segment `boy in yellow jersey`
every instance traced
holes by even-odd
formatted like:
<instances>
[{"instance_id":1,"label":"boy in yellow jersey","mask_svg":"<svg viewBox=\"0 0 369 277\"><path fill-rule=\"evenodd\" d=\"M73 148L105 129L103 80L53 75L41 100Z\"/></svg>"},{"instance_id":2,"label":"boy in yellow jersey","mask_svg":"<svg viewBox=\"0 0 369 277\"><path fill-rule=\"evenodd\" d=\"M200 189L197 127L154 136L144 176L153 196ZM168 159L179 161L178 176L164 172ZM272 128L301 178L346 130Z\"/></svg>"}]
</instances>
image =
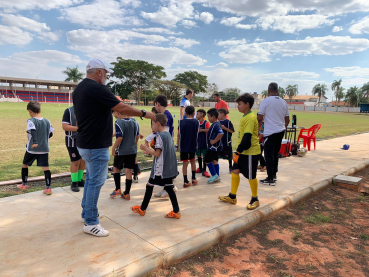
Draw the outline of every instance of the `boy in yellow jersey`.
<instances>
[{"instance_id":1,"label":"boy in yellow jersey","mask_svg":"<svg viewBox=\"0 0 369 277\"><path fill-rule=\"evenodd\" d=\"M252 210L256 208L260 205L258 198L258 181L256 177L258 162L258 157L261 152L260 149L258 134L258 121L255 115L251 110L254 103L254 99L250 94L246 93L237 98L238 110L244 114L240 121L237 152L234 154L233 159L234 163L232 168L231 191L228 196L219 196L219 200L233 204L237 203L236 195L240 182L240 178L239 174L241 173L249 180L252 196L250 203L247 205L247 209Z\"/></svg>"}]
</instances>

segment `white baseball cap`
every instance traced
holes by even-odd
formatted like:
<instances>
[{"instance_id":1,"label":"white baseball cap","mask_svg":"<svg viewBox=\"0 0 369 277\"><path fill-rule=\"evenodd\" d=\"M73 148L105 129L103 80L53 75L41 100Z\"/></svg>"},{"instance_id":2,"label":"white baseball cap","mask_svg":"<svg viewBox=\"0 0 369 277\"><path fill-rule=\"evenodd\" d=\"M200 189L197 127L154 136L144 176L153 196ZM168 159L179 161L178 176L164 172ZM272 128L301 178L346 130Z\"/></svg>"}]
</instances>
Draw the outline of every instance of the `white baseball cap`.
<instances>
[{"instance_id":1,"label":"white baseball cap","mask_svg":"<svg viewBox=\"0 0 369 277\"><path fill-rule=\"evenodd\" d=\"M107 70L108 73L113 73L114 71L108 68L108 66L102 61L98 59L94 59L90 61L89 60L88 66L87 64L86 70L95 69L103 69Z\"/></svg>"}]
</instances>

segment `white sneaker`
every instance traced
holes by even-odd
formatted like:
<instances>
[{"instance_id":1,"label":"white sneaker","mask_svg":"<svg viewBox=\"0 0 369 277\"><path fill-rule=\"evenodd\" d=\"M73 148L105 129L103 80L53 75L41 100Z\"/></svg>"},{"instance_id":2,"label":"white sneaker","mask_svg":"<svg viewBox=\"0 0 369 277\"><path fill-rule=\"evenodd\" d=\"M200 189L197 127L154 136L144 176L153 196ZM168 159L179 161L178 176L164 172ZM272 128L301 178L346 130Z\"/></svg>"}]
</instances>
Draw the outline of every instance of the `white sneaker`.
<instances>
[{"instance_id":1,"label":"white sneaker","mask_svg":"<svg viewBox=\"0 0 369 277\"><path fill-rule=\"evenodd\" d=\"M168 194L166 190L162 190L164 191L161 195L160 197L163 198L168 197ZM175 193L176 191L177 193L178 189L175 185L173 189Z\"/></svg>"},{"instance_id":2,"label":"white sneaker","mask_svg":"<svg viewBox=\"0 0 369 277\"><path fill-rule=\"evenodd\" d=\"M133 183L138 183L138 177L136 175L133 179Z\"/></svg>"},{"instance_id":3,"label":"white sneaker","mask_svg":"<svg viewBox=\"0 0 369 277\"><path fill-rule=\"evenodd\" d=\"M102 219L104 216L104 214L98 214L97 218ZM85 223L85 219L83 218L81 218L81 222L84 223Z\"/></svg>"},{"instance_id":4,"label":"white sneaker","mask_svg":"<svg viewBox=\"0 0 369 277\"><path fill-rule=\"evenodd\" d=\"M159 192L154 194L155 197L162 197L162 193L163 194L167 192L163 189Z\"/></svg>"},{"instance_id":5,"label":"white sneaker","mask_svg":"<svg viewBox=\"0 0 369 277\"><path fill-rule=\"evenodd\" d=\"M109 232L103 228L100 224L96 225L87 225L85 224L83 228L83 231L86 233L99 237L105 237L109 235Z\"/></svg>"}]
</instances>

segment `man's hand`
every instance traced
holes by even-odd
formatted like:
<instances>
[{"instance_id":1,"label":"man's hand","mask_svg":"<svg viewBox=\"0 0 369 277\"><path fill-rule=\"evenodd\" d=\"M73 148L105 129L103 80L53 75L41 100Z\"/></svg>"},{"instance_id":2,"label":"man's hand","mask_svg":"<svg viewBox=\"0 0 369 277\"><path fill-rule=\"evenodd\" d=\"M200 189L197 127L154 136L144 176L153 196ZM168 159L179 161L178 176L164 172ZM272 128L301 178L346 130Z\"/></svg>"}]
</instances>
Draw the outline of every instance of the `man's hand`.
<instances>
[{"instance_id":1,"label":"man's hand","mask_svg":"<svg viewBox=\"0 0 369 277\"><path fill-rule=\"evenodd\" d=\"M143 139L145 137L141 134L139 134L139 139Z\"/></svg>"},{"instance_id":2,"label":"man's hand","mask_svg":"<svg viewBox=\"0 0 369 277\"><path fill-rule=\"evenodd\" d=\"M235 152L237 153L234 153L233 157L233 161L236 163L238 163L239 155L241 153Z\"/></svg>"},{"instance_id":3,"label":"man's hand","mask_svg":"<svg viewBox=\"0 0 369 277\"><path fill-rule=\"evenodd\" d=\"M156 120L156 115L150 112L146 112L146 114L144 118L151 119L152 120Z\"/></svg>"},{"instance_id":4,"label":"man's hand","mask_svg":"<svg viewBox=\"0 0 369 277\"><path fill-rule=\"evenodd\" d=\"M32 148L37 148L38 146L38 144L34 144L33 143Z\"/></svg>"},{"instance_id":5,"label":"man's hand","mask_svg":"<svg viewBox=\"0 0 369 277\"><path fill-rule=\"evenodd\" d=\"M116 149L112 148L112 156L116 156Z\"/></svg>"},{"instance_id":6,"label":"man's hand","mask_svg":"<svg viewBox=\"0 0 369 277\"><path fill-rule=\"evenodd\" d=\"M224 125L223 125L221 125L221 129L223 129L224 131L225 127Z\"/></svg>"}]
</instances>

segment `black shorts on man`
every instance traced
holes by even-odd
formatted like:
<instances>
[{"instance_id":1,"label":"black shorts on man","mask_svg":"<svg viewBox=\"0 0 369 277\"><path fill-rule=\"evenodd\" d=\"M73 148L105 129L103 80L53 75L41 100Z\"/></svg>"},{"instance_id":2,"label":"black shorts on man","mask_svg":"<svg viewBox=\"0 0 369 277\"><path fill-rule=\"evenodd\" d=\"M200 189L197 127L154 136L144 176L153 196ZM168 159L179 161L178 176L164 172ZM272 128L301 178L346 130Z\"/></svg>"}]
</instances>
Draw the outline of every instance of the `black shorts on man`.
<instances>
[{"instance_id":1,"label":"black shorts on man","mask_svg":"<svg viewBox=\"0 0 369 277\"><path fill-rule=\"evenodd\" d=\"M257 172L257 168L259 159L259 155L244 155L240 154L239 156L238 163L233 163L232 171L233 170L240 170L240 173L242 173L244 177L250 180L252 180L256 178Z\"/></svg>"},{"instance_id":2,"label":"black shorts on man","mask_svg":"<svg viewBox=\"0 0 369 277\"><path fill-rule=\"evenodd\" d=\"M124 168L130 169L134 169L135 167L136 154L132 154L128 155L118 155L114 156L114 161L113 166L119 169L120 170Z\"/></svg>"},{"instance_id":3,"label":"black shorts on man","mask_svg":"<svg viewBox=\"0 0 369 277\"><path fill-rule=\"evenodd\" d=\"M35 160L37 160L37 166L42 167L48 167L49 165L48 157L48 153L38 154L34 154L27 152L26 151L24 156L23 163L24 164L29 166L33 166L32 165Z\"/></svg>"}]
</instances>

